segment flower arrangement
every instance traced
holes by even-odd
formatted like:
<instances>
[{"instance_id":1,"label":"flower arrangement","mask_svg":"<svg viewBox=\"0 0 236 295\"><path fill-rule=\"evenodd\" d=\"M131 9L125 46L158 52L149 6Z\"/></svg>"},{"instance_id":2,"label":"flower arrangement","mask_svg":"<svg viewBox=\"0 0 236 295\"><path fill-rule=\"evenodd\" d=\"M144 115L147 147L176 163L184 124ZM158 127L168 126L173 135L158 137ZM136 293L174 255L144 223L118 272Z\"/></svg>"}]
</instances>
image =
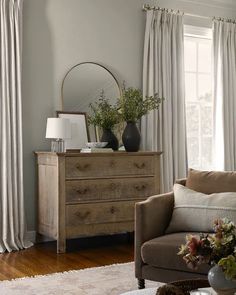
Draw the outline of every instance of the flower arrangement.
<instances>
[{"instance_id":1,"label":"flower arrangement","mask_svg":"<svg viewBox=\"0 0 236 295\"><path fill-rule=\"evenodd\" d=\"M183 255L183 258L186 262L188 267L193 269L197 269L199 265L206 263L210 265L217 265L221 267L224 273L226 278L232 280L236 280L236 228L234 223L225 218L221 219L217 219L214 223L213 230L214 228L214 234L201 234L200 236L188 235L186 237L186 244L181 246L180 250L178 255Z\"/></svg>"},{"instance_id":2,"label":"flower arrangement","mask_svg":"<svg viewBox=\"0 0 236 295\"><path fill-rule=\"evenodd\" d=\"M159 98L158 93L153 96L148 97L148 96L144 98L142 93L140 89L138 89L131 87L127 88L123 87L122 95L118 102L118 107L122 120L126 121L127 122L137 122L142 116L146 114L150 111L156 109L158 109L160 104L163 100L163 98Z\"/></svg>"},{"instance_id":3,"label":"flower arrangement","mask_svg":"<svg viewBox=\"0 0 236 295\"><path fill-rule=\"evenodd\" d=\"M88 116L88 123L92 125L100 127L104 129L111 129L117 124L120 122L120 115L118 112L117 107L116 105L112 105L110 104L108 99L107 99L104 94L103 90L100 95L100 97L98 101L93 104L90 104L91 113Z\"/></svg>"}]
</instances>

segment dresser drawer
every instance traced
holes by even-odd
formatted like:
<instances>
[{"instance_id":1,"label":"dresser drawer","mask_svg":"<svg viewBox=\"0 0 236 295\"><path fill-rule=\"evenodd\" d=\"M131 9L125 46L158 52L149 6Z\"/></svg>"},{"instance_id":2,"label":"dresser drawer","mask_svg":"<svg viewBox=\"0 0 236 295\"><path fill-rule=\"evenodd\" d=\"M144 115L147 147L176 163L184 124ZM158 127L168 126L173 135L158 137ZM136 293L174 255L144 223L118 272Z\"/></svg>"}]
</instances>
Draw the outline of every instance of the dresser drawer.
<instances>
[{"instance_id":1,"label":"dresser drawer","mask_svg":"<svg viewBox=\"0 0 236 295\"><path fill-rule=\"evenodd\" d=\"M66 208L66 225L68 228L75 227L79 225L99 224L108 223L122 222L129 221L134 221L134 209L135 201L122 201L120 202L109 202L89 204L67 205Z\"/></svg>"},{"instance_id":2,"label":"dresser drawer","mask_svg":"<svg viewBox=\"0 0 236 295\"><path fill-rule=\"evenodd\" d=\"M136 178L107 179L81 180L66 181L66 202L85 202L97 200L107 200L132 199L147 198L155 193L155 182L154 177L138 177Z\"/></svg>"},{"instance_id":3,"label":"dresser drawer","mask_svg":"<svg viewBox=\"0 0 236 295\"><path fill-rule=\"evenodd\" d=\"M75 226L66 228L66 238L75 238L88 236L113 234L120 233L129 232L133 232L134 230L134 221L126 221L124 222L110 223L92 224L88 224L84 225L82 224Z\"/></svg>"},{"instance_id":4,"label":"dresser drawer","mask_svg":"<svg viewBox=\"0 0 236 295\"><path fill-rule=\"evenodd\" d=\"M117 157L113 156L100 157L96 157L66 157L65 169L66 179L75 178L98 177L106 176L139 175L154 175L154 162L152 156L121 156Z\"/></svg>"}]
</instances>

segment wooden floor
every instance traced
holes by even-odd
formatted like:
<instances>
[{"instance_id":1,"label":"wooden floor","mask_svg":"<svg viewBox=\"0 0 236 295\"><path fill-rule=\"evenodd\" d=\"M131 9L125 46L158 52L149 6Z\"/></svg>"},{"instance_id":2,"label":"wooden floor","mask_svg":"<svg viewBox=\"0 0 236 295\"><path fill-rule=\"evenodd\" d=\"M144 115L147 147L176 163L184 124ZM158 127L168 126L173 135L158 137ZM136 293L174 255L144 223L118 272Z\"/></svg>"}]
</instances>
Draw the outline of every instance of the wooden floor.
<instances>
[{"instance_id":1,"label":"wooden floor","mask_svg":"<svg viewBox=\"0 0 236 295\"><path fill-rule=\"evenodd\" d=\"M0 280L7 280L21 277L47 274L56 272L60 272L91 267L107 265L117 263L123 263L133 261L133 238L126 235L121 235L117 236L112 236L97 238L91 238L72 240L67 243L67 253L63 254L56 254L56 242L50 242L36 245L29 249L17 252L0 254Z\"/></svg>"}]
</instances>

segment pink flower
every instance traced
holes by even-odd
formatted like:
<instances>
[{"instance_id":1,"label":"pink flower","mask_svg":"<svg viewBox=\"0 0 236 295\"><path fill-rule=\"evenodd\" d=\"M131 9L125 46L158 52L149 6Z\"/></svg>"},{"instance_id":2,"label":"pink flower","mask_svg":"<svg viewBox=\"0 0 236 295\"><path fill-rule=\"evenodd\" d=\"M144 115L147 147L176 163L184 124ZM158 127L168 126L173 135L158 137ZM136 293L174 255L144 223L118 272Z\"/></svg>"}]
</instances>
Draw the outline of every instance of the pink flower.
<instances>
[{"instance_id":1,"label":"pink flower","mask_svg":"<svg viewBox=\"0 0 236 295\"><path fill-rule=\"evenodd\" d=\"M190 240L187 242L187 246L191 255L196 255L198 250L201 245L201 240L200 242L196 236L191 236Z\"/></svg>"}]
</instances>

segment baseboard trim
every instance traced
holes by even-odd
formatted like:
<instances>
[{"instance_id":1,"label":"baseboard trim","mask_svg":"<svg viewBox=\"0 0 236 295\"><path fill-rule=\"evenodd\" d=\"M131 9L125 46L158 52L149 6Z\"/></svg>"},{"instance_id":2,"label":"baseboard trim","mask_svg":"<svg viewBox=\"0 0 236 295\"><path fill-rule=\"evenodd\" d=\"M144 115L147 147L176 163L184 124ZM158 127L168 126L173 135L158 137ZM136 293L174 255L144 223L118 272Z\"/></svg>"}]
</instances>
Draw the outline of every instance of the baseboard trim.
<instances>
[{"instance_id":1,"label":"baseboard trim","mask_svg":"<svg viewBox=\"0 0 236 295\"><path fill-rule=\"evenodd\" d=\"M43 243L48 242L55 241L55 239L45 236L44 236L40 234L36 234L36 243Z\"/></svg>"},{"instance_id":2,"label":"baseboard trim","mask_svg":"<svg viewBox=\"0 0 236 295\"><path fill-rule=\"evenodd\" d=\"M53 239L39 234L35 231L27 231L26 235L26 239L30 241L35 244L39 243L43 243L53 241L55 240Z\"/></svg>"},{"instance_id":3,"label":"baseboard trim","mask_svg":"<svg viewBox=\"0 0 236 295\"><path fill-rule=\"evenodd\" d=\"M32 242L33 243L37 242L36 241L36 231L27 231L26 234L26 239Z\"/></svg>"}]
</instances>

